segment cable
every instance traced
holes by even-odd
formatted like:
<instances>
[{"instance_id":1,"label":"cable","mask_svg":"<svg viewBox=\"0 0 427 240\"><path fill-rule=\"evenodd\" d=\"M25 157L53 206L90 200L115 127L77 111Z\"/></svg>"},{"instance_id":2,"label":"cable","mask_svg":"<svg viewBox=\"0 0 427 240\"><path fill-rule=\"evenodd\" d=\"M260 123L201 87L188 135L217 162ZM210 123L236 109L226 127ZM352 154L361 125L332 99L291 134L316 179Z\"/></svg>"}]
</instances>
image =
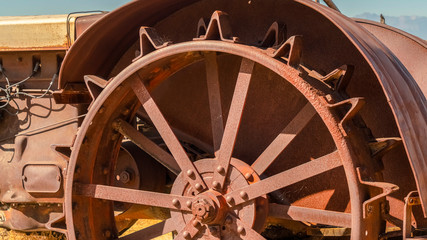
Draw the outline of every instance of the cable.
<instances>
[{"instance_id":1,"label":"cable","mask_svg":"<svg viewBox=\"0 0 427 240\"><path fill-rule=\"evenodd\" d=\"M41 96L36 96L28 93L22 92L17 92L13 93L12 91L13 87L18 87L33 77L39 71L40 67L40 62L36 62L32 72L29 76L22 80L16 83L12 84L10 84L10 82L1 63L0 64L0 72L5 79L7 84L5 88L0 87L0 91L4 92L5 96L4 97L0 97L0 100L6 100L5 104L0 105L0 109L4 110L9 113L9 114L14 115L18 114L20 112L18 103L12 98L15 96L23 95L32 98L38 99L42 98L48 94L51 90L51 88L54 82L58 76L58 72L54 74L50 82L48 87ZM9 111L8 111L6 107L9 106L11 101L13 101L18 109L16 113L14 114Z\"/></svg>"}]
</instances>

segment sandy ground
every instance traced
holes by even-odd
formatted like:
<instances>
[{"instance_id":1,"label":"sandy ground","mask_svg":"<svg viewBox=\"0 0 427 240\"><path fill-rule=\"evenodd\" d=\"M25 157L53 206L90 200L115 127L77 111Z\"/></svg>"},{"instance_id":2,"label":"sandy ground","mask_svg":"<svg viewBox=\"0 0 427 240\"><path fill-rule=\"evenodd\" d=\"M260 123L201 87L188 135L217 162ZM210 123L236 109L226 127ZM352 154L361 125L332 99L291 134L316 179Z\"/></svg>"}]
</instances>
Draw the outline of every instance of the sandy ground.
<instances>
[{"instance_id":1,"label":"sandy ground","mask_svg":"<svg viewBox=\"0 0 427 240\"><path fill-rule=\"evenodd\" d=\"M5 229L0 229L0 240L64 240L66 239L63 235L55 233L48 232L40 233L33 233L29 234L18 232L13 231L9 231ZM153 225L159 222L156 220L139 220L136 224L126 231L122 236L129 234L144 228ZM167 234L154 239L159 240L169 240L173 239L171 234Z\"/></svg>"}]
</instances>

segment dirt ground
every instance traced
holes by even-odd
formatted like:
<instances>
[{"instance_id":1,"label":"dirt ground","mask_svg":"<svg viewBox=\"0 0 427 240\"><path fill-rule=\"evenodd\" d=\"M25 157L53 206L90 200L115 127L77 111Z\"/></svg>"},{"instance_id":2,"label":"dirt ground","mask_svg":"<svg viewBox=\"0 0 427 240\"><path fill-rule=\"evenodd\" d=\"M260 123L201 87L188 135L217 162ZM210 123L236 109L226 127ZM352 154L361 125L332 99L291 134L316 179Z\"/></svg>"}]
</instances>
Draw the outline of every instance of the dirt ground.
<instances>
[{"instance_id":1,"label":"dirt ground","mask_svg":"<svg viewBox=\"0 0 427 240\"><path fill-rule=\"evenodd\" d=\"M40 233L33 233L29 234L18 232L13 231L9 231L5 229L0 228L0 240L66 240L65 236L57 233L46 232ZM144 228L152 225L158 223L158 220L138 220L136 224L126 231L122 236L127 235L134 232ZM159 237L154 239L159 240L169 240L173 239L171 233Z\"/></svg>"}]
</instances>

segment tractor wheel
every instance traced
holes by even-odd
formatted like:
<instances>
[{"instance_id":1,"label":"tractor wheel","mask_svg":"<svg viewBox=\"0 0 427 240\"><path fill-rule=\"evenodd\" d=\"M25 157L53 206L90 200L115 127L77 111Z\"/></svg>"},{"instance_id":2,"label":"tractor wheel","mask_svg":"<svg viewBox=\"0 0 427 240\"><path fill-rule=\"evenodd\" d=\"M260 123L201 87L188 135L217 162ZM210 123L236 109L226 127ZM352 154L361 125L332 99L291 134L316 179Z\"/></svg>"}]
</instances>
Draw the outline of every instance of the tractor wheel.
<instances>
[{"instance_id":1,"label":"tractor wheel","mask_svg":"<svg viewBox=\"0 0 427 240\"><path fill-rule=\"evenodd\" d=\"M363 98L346 98L342 91L351 77L352 67L344 65L324 77L301 63L302 43L300 36L293 36L281 42L279 24L273 24L263 41L256 46L242 43L228 31L226 13L214 12L210 24L199 23L198 37L192 41L172 44L160 38L152 28L140 28L140 55L126 68L109 81L93 76L86 76L87 86L95 100L91 105L77 135L70 161L66 189L65 212L69 239L150 239L173 231L175 239L253 239L276 238L267 230L276 225L301 238L315 236L315 232L334 232L328 236L350 236L354 239L376 239L384 227L384 222L373 208L380 208L381 201L364 202L375 194L365 185L382 179L371 159L366 128L358 113L363 104ZM119 154L124 142L132 142L144 152L133 155L138 166L141 183L137 188L114 184L119 174L115 171L120 163ZM158 218L165 221L121 238L115 209L118 202L130 204L126 211L133 210L129 218Z\"/></svg>"}]
</instances>

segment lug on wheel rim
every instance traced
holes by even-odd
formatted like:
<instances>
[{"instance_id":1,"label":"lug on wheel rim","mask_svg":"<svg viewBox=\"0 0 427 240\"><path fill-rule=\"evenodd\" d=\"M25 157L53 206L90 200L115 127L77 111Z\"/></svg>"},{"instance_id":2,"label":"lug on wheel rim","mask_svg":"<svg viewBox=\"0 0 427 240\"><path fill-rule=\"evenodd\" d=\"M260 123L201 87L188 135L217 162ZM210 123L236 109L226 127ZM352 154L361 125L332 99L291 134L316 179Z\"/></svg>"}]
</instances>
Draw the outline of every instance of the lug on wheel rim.
<instances>
[{"instance_id":1,"label":"lug on wheel rim","mask_svg":"<svg viewBox=\"0 0 427 240\"><path fill-rule=\"evenodd\" d=\"M334 226L352 228L352 236L359 239L361 234L369 235L369 218L362 218L362 201L366 195L358 180L356 168L366 155L359 145L358 134L349 118L355 115L357 103L336 97L336 93L324 83L306 76L294 68L298 65L298 37L288 41L289 49L281 54L273 48L259 48L234 43L235 40L212 41L208 39L159 47L149 54L140 57L107 84L89 87L95 99L77 137L70 162L66 201L66 217L70 239L113 239L118 237L114 215L113 202L123 202L144 206L148 209L170 209L170 218L165 213L165 221L121 238L126 239L149 239L172 231L177 239L262 239L261 233L266 225L268 217L316 223L320 226ZM292 110L284 127L276 125L276 131L252 158L243 154L246 150L250 152L258 137L247 133L240 137L241 132L252 132L245 126L246 108L253 108L250 99L253 81L263 78L265 82L280 79L289 91L281 93L295 99L292 107L283 107ZM114 187L114 168L123 138L133 142L172 173L178 174L173 181L170 193ZM339 179L346 185L351 205L338 211L324 210L324 206L315 209L312 202L288 205L293 202L280 201L273 196L286 188L320 176L328 176L343 169L346 177ZM191 116L189 122L180 122L159 98L170 92L157 89L173 89L174 83L187 74L190 79L195 68L202 69L205 101L202 109L185 110L198 113ZM269 169L270 165L276 167L276 159L289 148L301 148L293 145L300 135L311 136L303 132L305 128L322 129L330 135L326 139L312 134L312 138L297 142L319 141L328 152L318 152L298 163L289 164L283 169ZM224 93L221 69L234 64L238 72L229 76L236 79L233 92ZM134 126L135 116L152 125L162 141L155 141ZM209 126L207 135L211 140L200 139L192 134L185 134L182 126L199 131L200 126ZM187 148L183 146L186 142L205 150L206 156L192 159ZM88 76L88 82L104 82L93 76ZM307 144L302 152L320 148ZM197 116L204 122L207 111L208 122L197 125ZM258 127L269 129L274 127L269 125ZM178 92L175 96L190 97ZM202 93L194 92L195 99ZM356 146L358 150L357 156L353 153ZM278 92L273 89L267 91Z\"/></svg>"}]
</instances>

